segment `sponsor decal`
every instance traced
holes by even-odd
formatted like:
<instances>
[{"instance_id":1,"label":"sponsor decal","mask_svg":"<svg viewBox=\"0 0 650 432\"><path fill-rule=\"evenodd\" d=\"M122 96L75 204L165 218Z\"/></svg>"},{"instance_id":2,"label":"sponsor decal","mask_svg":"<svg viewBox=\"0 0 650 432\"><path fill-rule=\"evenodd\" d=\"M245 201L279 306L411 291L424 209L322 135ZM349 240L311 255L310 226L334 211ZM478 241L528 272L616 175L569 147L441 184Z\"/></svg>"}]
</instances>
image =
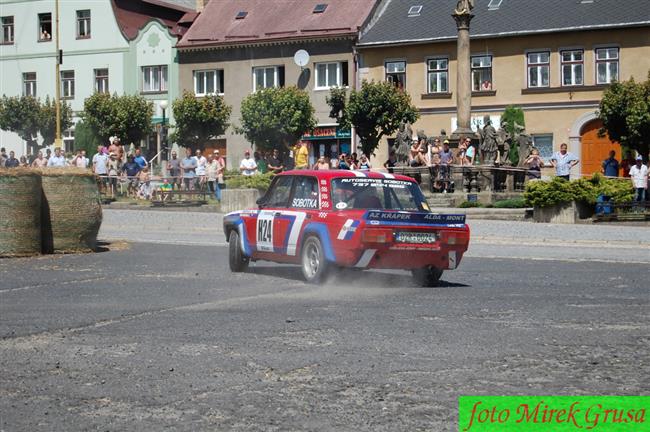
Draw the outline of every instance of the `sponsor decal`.
<instances>
[{"instance_id":1,"label":"sponsor decal","mask_svg":"<svg viewBox=\"0 0 650 432\"><path fill-rule=\"evenodd\" d=\"M374 178L343 178L341 179L337 179L340 183L344 184L348 184L354 187L375 187L379 188L386 187L401 189L407 188L413 184L407 181L389 179L385 178L384 179Z\"/></svg>"},{"instance_id":2,"label":"sponsor decal","mask_svg":"<svg viewBox=\"0 0 650 432\"><path fill-rule=\"evenodd\" d=\"M344 202L340 202L336 204L336 209L341 210L346 209L348 206L348 204Z\"/></svg>"},{"instance_id":3,"label":"sponsor decal","mask_svg":"<svg viewBox=\"0 0 650 432\"><path fill-rule=\"evenodd\" d=\"M256 242L258 251L267 252L274 252L273 243L273 234L274 212L266 211L261 211L257 219Z\"/></svg>"},{"instance_id":4,"label":"sponsor decal","mask_svg":"<svg viewBox=\"0 0 650 432\"><path fill-rule=\"evenodd\" d=\"M338 234L337 239L340 240L350 240L353 236L357 229L361 221L355 221L352 219L348 219L344 224Z\"/></svg>"},{"instance_id":5,"label":"sponsor decal","mask_svg":"<svg viewBox=\"0 0 650 432\"><path fill-rule=\"evenodd\" d=\"M299 208L303 208L314 209L318 208L318 201L317 199L305 198L294 198L291 207Z\"/></svg>"},{"instance_id":6,"label":"sponsor decal","mask_svg":"<svg viewBox=\"0 0 650 432\"><path fill-rule=\"evenodd\" d=\"M465 215L439 214L432 213L404 212L369 211L368 211L365 216L366 219L373 221L398 222L425 224L438 224L459 227L463 227L465 222Z\"/></svg>"}]
</instances>

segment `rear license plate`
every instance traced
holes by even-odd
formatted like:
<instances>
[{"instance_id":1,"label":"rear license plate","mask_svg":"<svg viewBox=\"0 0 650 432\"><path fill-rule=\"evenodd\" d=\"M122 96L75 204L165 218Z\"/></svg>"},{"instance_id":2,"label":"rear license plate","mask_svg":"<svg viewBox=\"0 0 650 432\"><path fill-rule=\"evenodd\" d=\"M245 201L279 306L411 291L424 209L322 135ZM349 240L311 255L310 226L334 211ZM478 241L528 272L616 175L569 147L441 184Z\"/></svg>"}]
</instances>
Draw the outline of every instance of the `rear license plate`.
<instances>
[{"instance_id":1,"label":"rear license plate","mask_svg":"<svg viewBox=\"0 0 650 432\"><path fill-rule=\"evenodd\" d=\"M436 233L430 232L395 232L395 238L396 242L400 243L419 244L432 244L436 243L437 239Z\"/></svg>"}]
</instances>

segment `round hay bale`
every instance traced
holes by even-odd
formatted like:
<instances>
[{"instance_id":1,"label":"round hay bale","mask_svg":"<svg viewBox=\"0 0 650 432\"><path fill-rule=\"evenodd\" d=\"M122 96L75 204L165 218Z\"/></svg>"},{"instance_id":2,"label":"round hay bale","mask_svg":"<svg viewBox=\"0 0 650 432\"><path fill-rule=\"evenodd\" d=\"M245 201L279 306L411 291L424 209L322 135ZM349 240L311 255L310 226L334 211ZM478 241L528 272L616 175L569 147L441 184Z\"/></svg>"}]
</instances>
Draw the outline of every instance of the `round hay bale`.
<instances>
[{"instance_id":1,"label":"round hay bale","mask_svg":"<svg viewBox=\"0 0 650 432\"><path fill-rule=\"evenodd\" d=\"M44 253L72 253L93 251L96 247L97 241L97 236L102 220L102 212L98 187L95 175L89 170L74 168L51 168L41 169L42 181L42 244Z\"/></svg>"},{"instance_id":2,"label":"round hay bale","mask_svg":"<svg viewBox=\"0 0 650 432\"><path fill-rule=\"evenodd\" d=\"M41 253L41 181L39 173L34 170L22 168L15 168L11 169L0 169L0 257L13 257L37 255Z\"/></svg>"}]
</instances>

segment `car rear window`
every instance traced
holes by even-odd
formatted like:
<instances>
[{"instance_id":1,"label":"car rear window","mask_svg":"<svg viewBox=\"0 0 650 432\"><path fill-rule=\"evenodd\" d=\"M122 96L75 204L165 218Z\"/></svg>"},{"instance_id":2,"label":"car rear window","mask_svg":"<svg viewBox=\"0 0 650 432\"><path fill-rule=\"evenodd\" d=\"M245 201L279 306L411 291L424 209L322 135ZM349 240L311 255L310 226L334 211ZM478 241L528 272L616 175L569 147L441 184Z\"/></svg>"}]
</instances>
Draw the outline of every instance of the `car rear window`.
<instances>
[{"instance_id":1,"label":"car rear window","mask_svg":"<svg viewBox=\"0 0 650 432\"><path fill-rule=\"evenodd\" d=\"M381 179L357 177L351 178L341 178L333 179L331 183L331 191L333 206L336 210L353 209L378 209L412 211L429 211L429 207L418 185L414 182L394 179Z\"/></svg>"}]
</instances>

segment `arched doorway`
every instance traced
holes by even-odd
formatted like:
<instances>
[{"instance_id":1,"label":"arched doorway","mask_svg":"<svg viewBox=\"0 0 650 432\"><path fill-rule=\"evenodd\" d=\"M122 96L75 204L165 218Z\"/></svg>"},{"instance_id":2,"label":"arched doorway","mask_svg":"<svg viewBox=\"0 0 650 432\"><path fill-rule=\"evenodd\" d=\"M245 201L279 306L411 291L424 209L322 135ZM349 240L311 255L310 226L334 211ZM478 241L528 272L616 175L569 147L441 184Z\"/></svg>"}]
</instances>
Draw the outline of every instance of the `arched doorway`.
<instances>
[{"instance_id":1,"label":"arched doorway","mask_svg":"<svg viewBox=\"0 0 650 432\"><path fill-rule=\"evenodd\" d=\"M583 127L581 133L581 170L583 175L590 175L596 172L600 172L602 161L608 157L611 150L616 151L616 157L620 162L621 158L621 147L619 143L610 141L609 136L599 137L598 132L603 125L602 120L592 120Z\"/></svg>"}]
</instances>

